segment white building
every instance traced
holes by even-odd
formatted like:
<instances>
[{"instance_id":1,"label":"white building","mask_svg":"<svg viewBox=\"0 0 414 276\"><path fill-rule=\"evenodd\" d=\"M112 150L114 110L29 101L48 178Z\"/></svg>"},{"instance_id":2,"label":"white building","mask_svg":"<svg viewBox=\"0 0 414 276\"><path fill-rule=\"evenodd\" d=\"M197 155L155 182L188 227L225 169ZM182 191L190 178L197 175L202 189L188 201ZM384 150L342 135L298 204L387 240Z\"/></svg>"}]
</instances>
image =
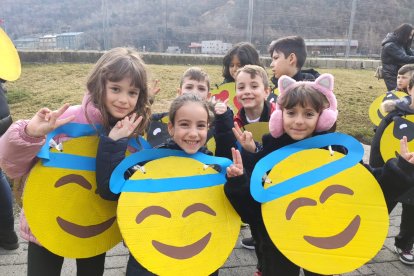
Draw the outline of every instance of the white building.
<instances>
[{"instance_id":1,"label":"white building","mask_svg":"<svg viewBox=\"0 0 414 276\"><path fill-rule=\"evenodd\" d=\"M227 53L228 50L231 49L232 45L231 43L225 43L220 40L212 40L210 41L202 41L201 44L201 53L204 54L223 54Z\"/></svg>"}]
</instances>

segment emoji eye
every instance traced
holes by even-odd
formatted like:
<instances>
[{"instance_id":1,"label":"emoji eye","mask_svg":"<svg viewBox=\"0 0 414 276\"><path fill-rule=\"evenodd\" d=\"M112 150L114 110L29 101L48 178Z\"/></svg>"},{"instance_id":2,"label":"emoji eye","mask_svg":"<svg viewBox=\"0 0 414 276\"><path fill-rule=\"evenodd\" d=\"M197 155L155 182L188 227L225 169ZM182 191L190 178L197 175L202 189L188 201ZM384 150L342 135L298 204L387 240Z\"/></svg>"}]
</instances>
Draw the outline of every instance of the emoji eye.
<instances>
[{"instance_id":1,"label":"emoji eye","mask_svg":"<svg viewBox=\"0 0 414 276\"><path fill-rule=\"evenodd\" d=\"M403 124L399 126L400 131L401 130L408 127L408 125L407 124Z\"/></svg>"},{"instance_id":2,"label":"emoji eye","mask_svg":"<svg viewBox=\"0 0 414 276\"><path fill-rule=\"evenodd\" d=\"M171 218L171 213L166 209L162 207L158 206L149 206L141 211L137 216L136 219L136 223L139 224L148 217L152 215L158 215L163 216L167 218Z\"/></svg>"},{"instance_id":3,"label":"emoji eye","mask_svg":"<svg viewBox=\"0 0 414 276\"><path fill-rule=\"evenodd\" d=\"M202 203L196 203L187 207L184 211L182 217L186 217L193 213L197 212L198 211L203 212L209 214L213 216L216 216L216 212L213 210L208 206Z\"/></svg>"},{"instance_id":4,"label":"emoji eye","mask_svg":"<svg viewBox=\"0 0 414 276\"><path fill-rule=\"evenodd\" d=\"M71 184L72 183L77 184L86 189L91 190L92 188L92 184L86 179L83 176L75 174L71 174L64 176L59 179L56 181L55 186L56 188L61 187L67 184Z\"/></svg>"},{"instance_id":5,"label":"emoji eye","mask_svg":"<svg viewBox=\"0 0 414 276\"><path fill-rule=\"evenodd\" d=\"M347 187L340 185L330 185L322 192L320 198L320 202L322 203L326 202L327 199L335 194L342 194L353 195L354 193L352 190Z\"/></svg>"},{"instance_id":6,"label":"emoji eye","mask_svg":"<svg viewBox=\"0 0 414 276\"><path fill-rule=\"evenodd\" d=\"M297 198L292 201L291 202L287 207L285 215L287 220L290 220L298 208L306 206L316 206L317 204L318 203L314 200L309 198L301 197L302 198Z\"/></svg>"}]
</instances>

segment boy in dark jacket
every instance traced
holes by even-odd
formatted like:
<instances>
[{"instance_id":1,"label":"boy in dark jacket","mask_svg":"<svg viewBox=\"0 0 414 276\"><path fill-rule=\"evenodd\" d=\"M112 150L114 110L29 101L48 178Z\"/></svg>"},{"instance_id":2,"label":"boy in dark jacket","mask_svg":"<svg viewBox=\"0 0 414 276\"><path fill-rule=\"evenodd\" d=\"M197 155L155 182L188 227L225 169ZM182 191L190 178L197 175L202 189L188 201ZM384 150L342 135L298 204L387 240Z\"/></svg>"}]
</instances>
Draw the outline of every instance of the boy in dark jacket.
<instances>
[{"instance_id":1,"label":"boy in dark jacket","mask_svg":"<svg viewBox=\"0 0 414 276\"><path fill-rule=\"evenodd\" d=\"M299 36L289 36L280 38L272 42L269 47L268 51L272 60L270 66L274 75L272 76L271 80L274 85L273 93L278 94L276 91L278 87L278 80L281 76L285 75L290 77L297 81L314 81L320 74L313 69L302 70L307 57L306 46L303 38Z\"/></svg>"},{"instance_id":2,"label":"boy in dark jacket","mask_svg":"<svg viewBox=\"0 0 414 276\"><path fill-rule=\"evenodd\" d=\"M398 100L388 100L382 103L382 107L384 111L389 112L385 118L381 122L377 129L372 142L369 162L372 167L382 167L387 160L384 160L380 150L380 144L385 130L392 122L408 115L414 115L414 75L409 79L408 92L410 95ZM409 265L414 265L414 255L412 250L414 242L414 193L408 193L399 200L402 204L402 211L400 228L400 232L395 238L395 251L399 256L400 261ZM405 121L401 123L407 126L399 129L408 135L413 132L413 128L411 127ZM397 142L397 136L395 140Z\"/></svg>"}]
</instances>

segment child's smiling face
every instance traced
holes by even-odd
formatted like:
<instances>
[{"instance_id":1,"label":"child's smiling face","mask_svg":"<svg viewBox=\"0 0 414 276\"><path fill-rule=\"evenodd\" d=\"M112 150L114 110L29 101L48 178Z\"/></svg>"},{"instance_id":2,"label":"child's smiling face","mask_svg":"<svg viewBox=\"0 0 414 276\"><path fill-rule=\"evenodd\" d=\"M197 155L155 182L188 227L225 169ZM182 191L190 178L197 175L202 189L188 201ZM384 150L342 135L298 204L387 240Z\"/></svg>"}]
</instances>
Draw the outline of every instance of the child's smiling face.
<instances>
[{"instance_id":1,"label":"child's smiling face","mask_svg":"<svg viewBox=\"0 0 414 276\"><path fill-rule=\"evenodd\" d=\"M171 136L175 143L184 151L189 154L193 154L197 152L201 147L205 145L207 139L208 125L208 115L206 110L201 104L193 102L188 102L178 109L175 116L174 123L169 122L168 127L169 132Z\"/></svg>"},{"instance_id":2,"label":"child's smiling face","mask_svg":"<svg viewBox=\"0 0 414 276\"><path fill-rule=\"evenodd\" d=\"M311 136L315 130L320 115L314 108L309 105L303 107L299 104L289 109L283 109L283 129L292 139L297 140L302 140Z\"/></svg>"}]
</instances>

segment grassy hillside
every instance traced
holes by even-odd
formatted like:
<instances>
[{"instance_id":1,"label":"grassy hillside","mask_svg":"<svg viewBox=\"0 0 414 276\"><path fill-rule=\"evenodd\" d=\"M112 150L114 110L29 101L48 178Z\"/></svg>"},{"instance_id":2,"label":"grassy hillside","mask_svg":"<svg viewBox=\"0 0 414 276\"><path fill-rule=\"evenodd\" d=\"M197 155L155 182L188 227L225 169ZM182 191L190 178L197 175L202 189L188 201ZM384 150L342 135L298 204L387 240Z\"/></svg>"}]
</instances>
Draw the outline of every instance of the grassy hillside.
<instances>
[{"instance_id":1,"label":"grassy hillside","mask_svg":"<svg viewBox=\"0 0 414 276\"><path fill-rule=\"evenodd\" d=\"M22 75L19 80L7 84L8 90L8 97L12 114L13 120L31 118L38 109L44 106L54 109L66 102L79 105L85 91L84 87L85 81L92 64L47 64L45 65L24 65L22 69ZM371 102L379 95L386 91L384 83L373 77L373 71L367 70L343 70L335 69L327 70L317 69L322 73L332 73L335 77L335 93L338 99L339 115L337 130L351 135L368 144L373 136L373 129L368 116L368 109ZM175 97L181 74L186 70L187 66L180 66L148 65L151 79L161 79L161 90L153 106L153 112L167 111L170 100ZM212 86L222 82L220 66L204 66L211 79Z\"/></svg>"}]
</instances>

